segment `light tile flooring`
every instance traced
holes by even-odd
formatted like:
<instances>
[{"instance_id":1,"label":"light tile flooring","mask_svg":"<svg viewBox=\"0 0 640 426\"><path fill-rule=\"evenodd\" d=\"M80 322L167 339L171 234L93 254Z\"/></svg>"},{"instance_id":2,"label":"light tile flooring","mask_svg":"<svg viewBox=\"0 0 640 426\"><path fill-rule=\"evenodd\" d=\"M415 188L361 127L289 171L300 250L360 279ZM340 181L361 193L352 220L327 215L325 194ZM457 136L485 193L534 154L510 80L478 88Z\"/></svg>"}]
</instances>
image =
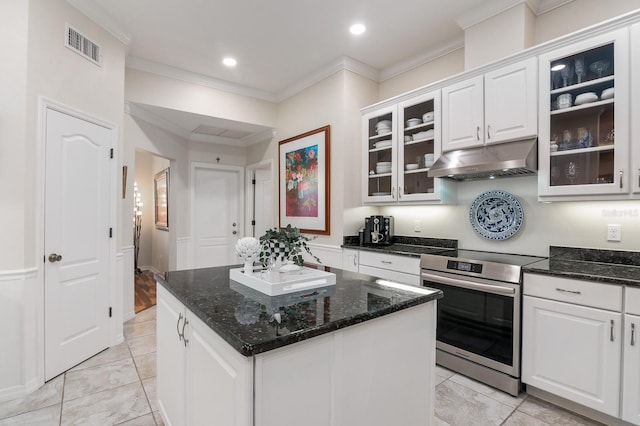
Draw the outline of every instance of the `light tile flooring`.
<instances>
[{"instance_id":1,"label":"light tile flooring","mask_svg":"<svg viewBox=\"0 0 640 426\"><path fill-rule=\"evenodd\" d=\"M125 342L115 347L106 350L48 382L39 390L22 399L0 403L0 426L11 425L47 426L60 425L94 425L98 426L117 425L153 426L164 425L158 413L155 397L156 375L155 306L141 312L124 326ZM435 426L490 426L538 426L557 425L570 426L598 424L532 397L523 394L516 398L442 368L436 366Z\"/></svg>"}]
</instances>

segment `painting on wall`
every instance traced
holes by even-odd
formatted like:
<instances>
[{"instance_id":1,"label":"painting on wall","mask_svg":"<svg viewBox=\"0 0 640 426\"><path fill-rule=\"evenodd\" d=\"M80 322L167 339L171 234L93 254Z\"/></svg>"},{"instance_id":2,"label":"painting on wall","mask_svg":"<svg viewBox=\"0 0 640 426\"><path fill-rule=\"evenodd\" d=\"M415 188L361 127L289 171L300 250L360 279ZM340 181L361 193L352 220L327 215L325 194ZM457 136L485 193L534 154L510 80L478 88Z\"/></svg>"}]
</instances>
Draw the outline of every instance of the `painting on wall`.
<instances>
[{"instance_id":1,"label":"painting on wall","mask_svg":"<svg viewBox=\"0 0 640 426\"><path fill-rule=\"evenodd\" d=\"M279 221L280 227L285 227L289 224L300 229L301 232L307 233L328 235L330 231L330 132L330 125L322 127L279 142Z\"/></svg>"},{"instance_id":2,"label":"painting on wall","mask_svg":"<svg viewBox=\"0 0 640 426\"><path fill-rule=\"evenodd\" d=\"M155 223L156 229L168 231L169 227L168 201L169 199L169 168L168 168L154 175L154 191L155 213Z\"/></svg>"}]
</instances>

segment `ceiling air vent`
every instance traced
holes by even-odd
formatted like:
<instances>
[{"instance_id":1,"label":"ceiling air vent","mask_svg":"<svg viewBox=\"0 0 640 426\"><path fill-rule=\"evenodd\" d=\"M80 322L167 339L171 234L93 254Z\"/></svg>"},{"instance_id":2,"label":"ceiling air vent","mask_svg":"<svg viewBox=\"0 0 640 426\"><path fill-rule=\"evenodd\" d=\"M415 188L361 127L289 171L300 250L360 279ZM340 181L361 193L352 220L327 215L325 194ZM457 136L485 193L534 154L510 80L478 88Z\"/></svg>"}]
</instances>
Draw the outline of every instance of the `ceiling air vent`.
<instances>
[{"instance_id":1,"label":"ceiling air vent","mask_svg":"<svg viewBox=\"0 0 640 426\"><path fill-rule=\"evenodd\" d=\"M97 65L101 66L101 47L97 44L86 37L73 28L66 24L65 46L74 51Z\"/></svg>"}]
</instances>

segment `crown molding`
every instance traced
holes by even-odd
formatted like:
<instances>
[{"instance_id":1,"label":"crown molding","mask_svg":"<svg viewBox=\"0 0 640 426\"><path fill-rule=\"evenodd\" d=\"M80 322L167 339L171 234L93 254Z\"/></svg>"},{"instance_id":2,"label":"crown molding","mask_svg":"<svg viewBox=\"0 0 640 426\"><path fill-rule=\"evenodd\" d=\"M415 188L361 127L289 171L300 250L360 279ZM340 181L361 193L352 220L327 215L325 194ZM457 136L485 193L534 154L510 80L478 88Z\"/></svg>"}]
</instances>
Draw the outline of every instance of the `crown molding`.
<instances>
[{"instance_id":1,"label":"crown molding","mask_svg":"<svg viewBox=\"0 0 640 426\"><path fill-rule=\"evenodd\" d=\"M163 64L136 57L128 56L126 59L126 67L167 77L215 89L272 102L277 102L276 96L269 92L252 88L238 84L192 72Z\"/></svg>"},{"instance_id":2,"label":"crown molding","mask_svg":"<svg viewBox=\"0 0 640 426\"><path fill-rule=\"evenodd\" d=\"M336 73L344 70L348 70L377 82L379 81L379 71L375 68L347 56L343 56L335 61L321 68L305 78L288 87L277 94L277 102L282 101L323 80Z\"/></svg>"},{"instance_id":3,"label":"crown molding","mask_svg":"<svg viewBox=\"0 0 640 426\"><path fill-rule=\"evenodd\" d=\"M456 23L464 30L465 30L510 9L521 4L526 4L535 15L540 15L575 0L498 0L470 10L456 19Z\"/></svg>"},{"instance_id":4,"label":"crown molding","mask_svg":"<svg viewBox=\"0 0 640 426\"><path fill-rule=\"evenodd\" d=\"M70 5L79 11L112 35L126 46L128 46L132 40L132 36L121 27L120 27L118 23L99 6L93 2L89 2L81 0L66 0Z\"/></svg>"},{"instance_id":5,"label":"crown molding","mask_svg":"<svg viewBox=\"0 0 640 426\"><path fill-rule=\"evenodd\" d=\"M464 48L464 36L460 34L460 36L446 44L435 50L432 50L397 63L380 71L378 82L382 82L430 62L460 49Z\"/></svg>"}]
</instances>

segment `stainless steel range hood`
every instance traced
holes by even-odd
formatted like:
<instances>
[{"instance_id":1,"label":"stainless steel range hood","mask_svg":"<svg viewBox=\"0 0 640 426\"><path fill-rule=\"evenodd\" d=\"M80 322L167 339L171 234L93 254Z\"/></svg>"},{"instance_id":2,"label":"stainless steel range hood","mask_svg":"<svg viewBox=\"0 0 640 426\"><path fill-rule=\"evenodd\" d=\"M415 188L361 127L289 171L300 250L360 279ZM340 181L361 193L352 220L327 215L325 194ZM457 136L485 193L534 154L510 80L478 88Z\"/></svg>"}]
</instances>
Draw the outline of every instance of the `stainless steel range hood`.
<instances>
[{"instance_id":1,"label":"stainless steel range hood","mask_svg":"<svg viewBox=\"0 0 640 426\"><path fill-rule=\"evenodd\" d=\"M462 181L497 178L498 177L519 176L535 174L537 170L537 138L524 140L453 151L443 153L428 171L428 177L439 177Z\"/></svg>"}]
</instances>

